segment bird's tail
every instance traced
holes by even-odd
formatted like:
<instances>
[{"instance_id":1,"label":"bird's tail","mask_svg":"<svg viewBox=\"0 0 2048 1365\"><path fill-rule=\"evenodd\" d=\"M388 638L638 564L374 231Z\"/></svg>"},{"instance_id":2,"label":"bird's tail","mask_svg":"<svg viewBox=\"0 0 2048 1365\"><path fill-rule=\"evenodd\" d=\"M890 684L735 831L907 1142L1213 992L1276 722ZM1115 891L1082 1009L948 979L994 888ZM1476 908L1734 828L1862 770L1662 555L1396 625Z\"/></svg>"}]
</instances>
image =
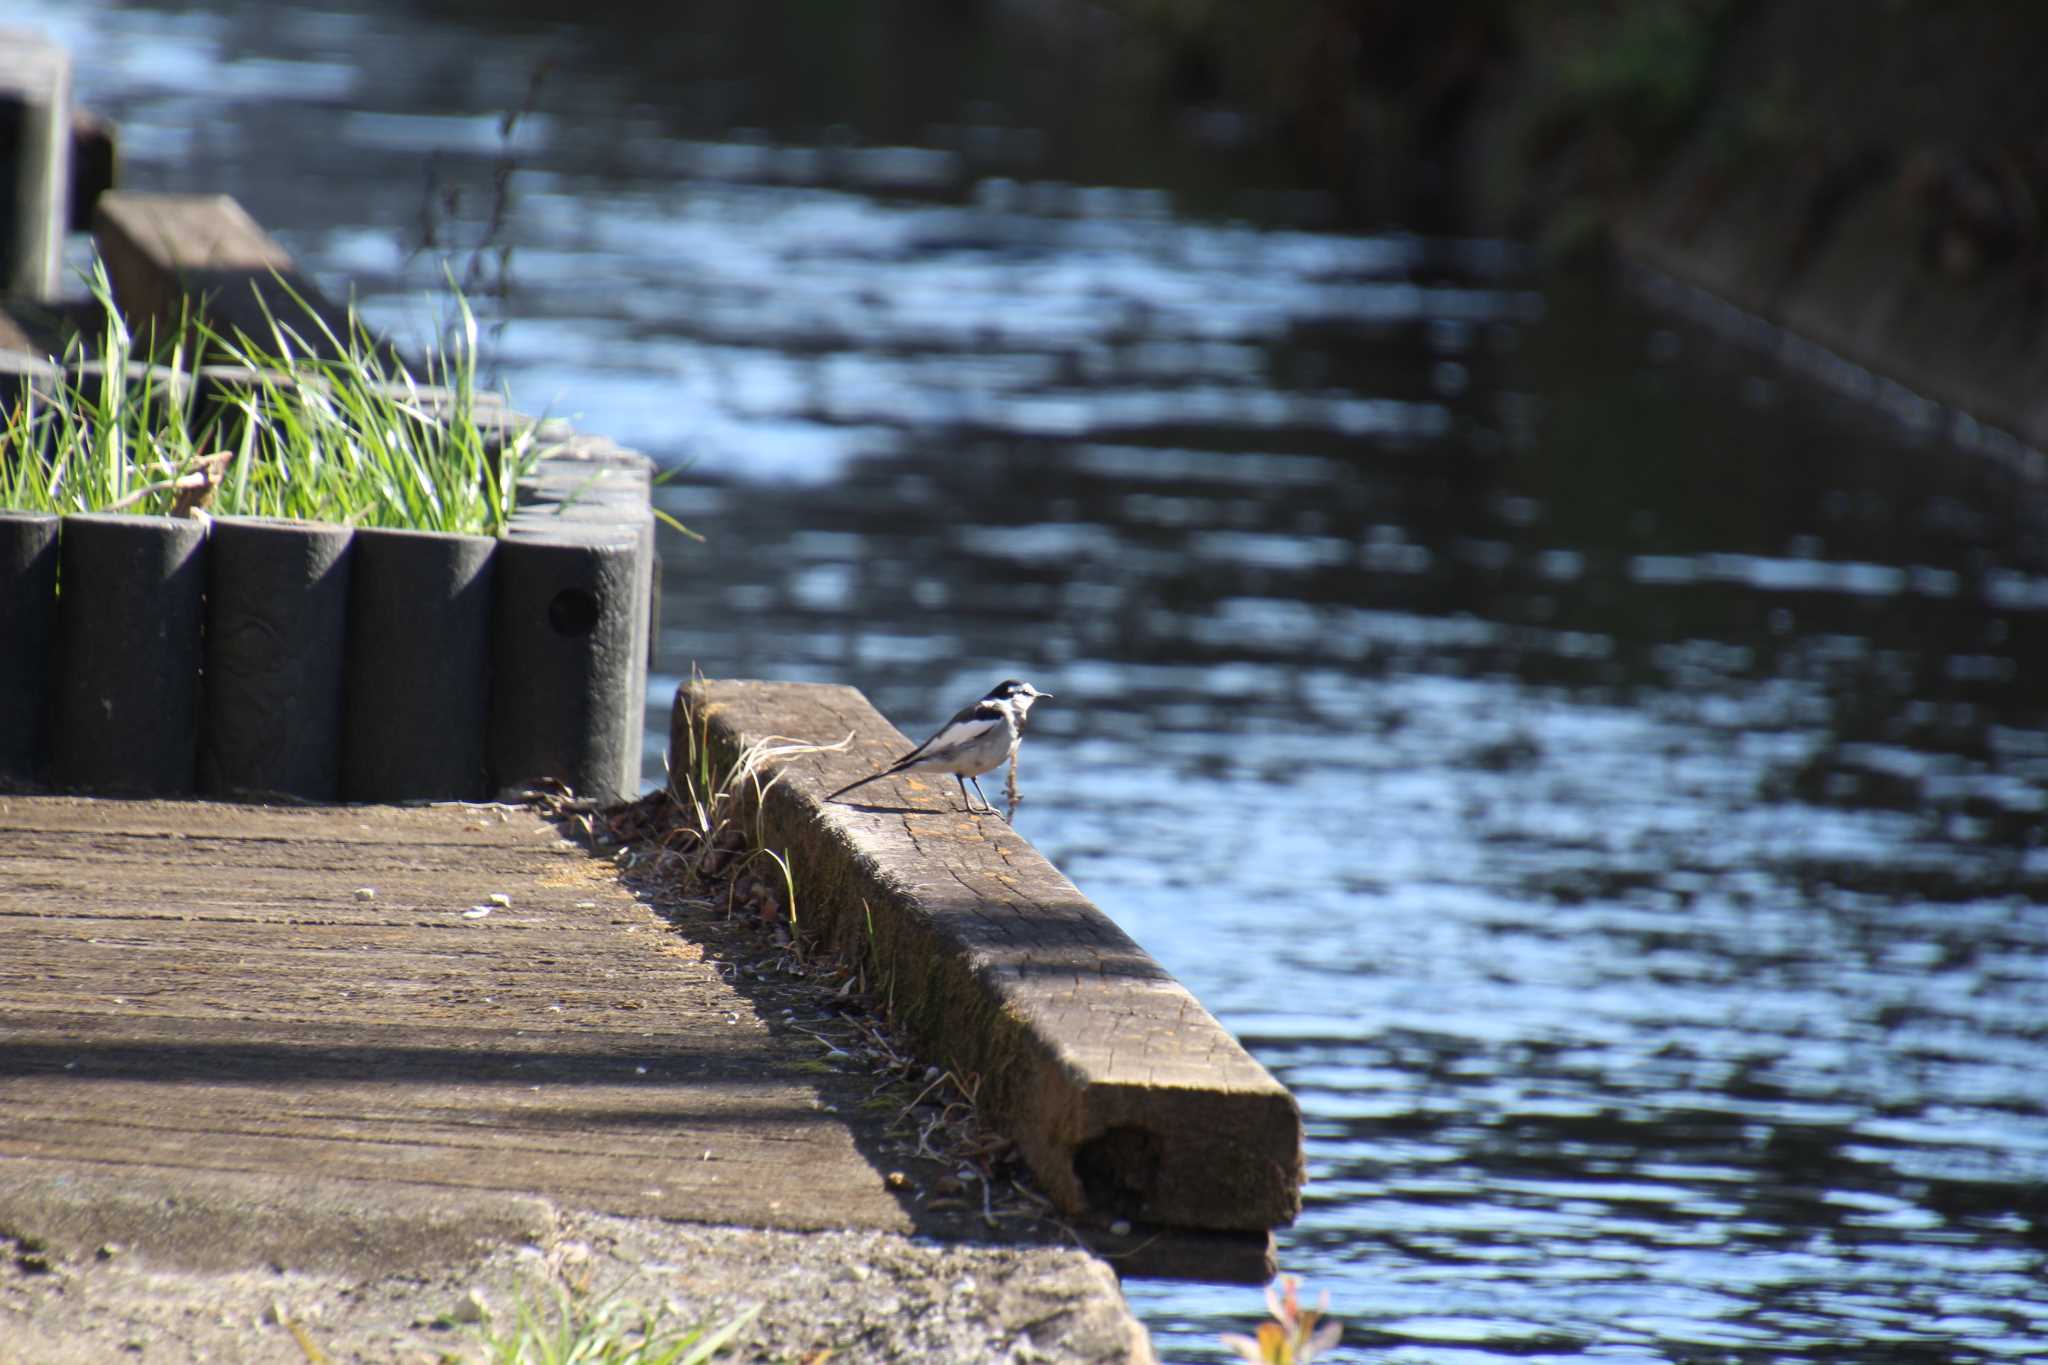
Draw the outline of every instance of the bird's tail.
<instances>
[{"instance_id":1,"label":"bird's tail","mask_svg":"<svg viewBox=\"0 0 2048 1365\"><path fill-rule=\"evenodd\" d=\"M891 769L879 772L855 781L829 794L824 800L829 803L848 792L890 775L895 770Z\"/></svg>"}]
</instances>

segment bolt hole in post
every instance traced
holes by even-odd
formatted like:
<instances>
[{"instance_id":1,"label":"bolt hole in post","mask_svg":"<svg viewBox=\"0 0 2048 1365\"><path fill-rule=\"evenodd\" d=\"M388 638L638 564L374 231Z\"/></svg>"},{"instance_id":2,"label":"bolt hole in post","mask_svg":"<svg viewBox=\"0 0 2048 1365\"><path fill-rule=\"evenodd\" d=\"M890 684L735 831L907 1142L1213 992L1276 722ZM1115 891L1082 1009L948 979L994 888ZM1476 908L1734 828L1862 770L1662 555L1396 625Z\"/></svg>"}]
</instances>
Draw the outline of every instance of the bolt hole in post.
<instances>
[{"instance_id":1,"label":"bolt hole in post","mask_svg":"<svg viewBox=\"0 0 2048 1365\"><path fill-rule=\"evenodd\" d=\"M578 588L564 588L549 601L548 616L550 625L557 634L568 637L587 637L595 628L601 616L601 605L596 594L586 589Z\"/></svg>"}]
</instances>

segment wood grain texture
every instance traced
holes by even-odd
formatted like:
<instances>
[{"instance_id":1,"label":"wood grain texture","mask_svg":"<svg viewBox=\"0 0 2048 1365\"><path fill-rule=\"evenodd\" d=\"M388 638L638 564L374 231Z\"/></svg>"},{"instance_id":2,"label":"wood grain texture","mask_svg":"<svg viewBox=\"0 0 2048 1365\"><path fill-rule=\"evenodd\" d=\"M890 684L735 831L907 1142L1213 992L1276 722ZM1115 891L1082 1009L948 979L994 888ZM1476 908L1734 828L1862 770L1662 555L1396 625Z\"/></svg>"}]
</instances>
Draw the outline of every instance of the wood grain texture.
<instances>
[{"instance_id":1,"label":"wood grain texture","mask_svg":"<svg viewBox=\"0 0 2048 1365\"><path fill-rule=\"evenodd\" d=\"M1000 818L962 814L950 779L912 775L877 784L844 803L823 804L822 795L902 754L910 744L852 688L797 684L713 681L688 684L679 692L672 727L672 770L681 770L693 732L727 758L753 740L773 735L823 744L854 736L848 749L793 759L768 795L763 814L769 842L792 859L805 928L840 944L870 952L900 1022L956 1074L978 1080L983 1105L1012 1137L1065 1209L1188 1228L1258 1231L1291 1222L1300 1209L1301 1120L1294 1099L1187 991Z\"/></svg>"},{"instance_id":2,"label":"wood grain texture","mask_svg":"<svg viewBox=\"0 0 2048 1365\"><path fill-rule=\"evenodd\" d=\"M297 332L299 346L331 359L344 353L307 316L309 309L342 342L349 340L348 311L327 298L284 250L231 196L108 191L97 198L92 231L121 310L134 325L149 319L167 336L181 323L188 298L195 317L202 317L229 338L238 330L268 348L274 347L273 320Z\"/></svg>"},{"instance_id":3,"label":"wood grain texture","mask_svg":"<svg viewBox=\"0 0 2048 1365\"><path fill-rule=\"evenodd\" d=\"M861 1227L908 1232L913 1222L828 1102L850 1111L868 1089L863 1079L819 1075L815 1048L778 1036L693 943L621 886L615 872L525 810L453 806L272 808L205 803L0 796L0 1228L36 1222L11 1200L56 1187L35 1173L62 1170L177 1191L193 1180L260 1180L209 1243L224 1263L238 1255L235 1228L289 1228L294 1217L263 1190L350 1188L352 1215L402 1230L416 1224L412 1204L504 1211L533 1198L593 1212L798 1229Z\"/></svg>"}]
</instances>

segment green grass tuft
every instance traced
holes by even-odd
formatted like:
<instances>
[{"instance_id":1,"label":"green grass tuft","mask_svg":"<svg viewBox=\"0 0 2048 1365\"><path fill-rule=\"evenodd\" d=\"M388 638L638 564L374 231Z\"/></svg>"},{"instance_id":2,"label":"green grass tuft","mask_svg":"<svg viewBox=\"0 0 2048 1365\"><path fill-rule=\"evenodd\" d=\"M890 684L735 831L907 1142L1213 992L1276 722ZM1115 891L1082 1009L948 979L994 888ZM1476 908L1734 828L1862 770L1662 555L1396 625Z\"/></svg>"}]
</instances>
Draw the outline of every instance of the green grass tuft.
<instances>
[{"instance_id":1,"label":"green grass tuft","mask_svg":"<svg viewBox=\"0 0 2048 1365\"><path fill-rule=\"evenodd\" d=\"M679 818L670 851L680 854L690 875L706 880L726 870L736 857L741 870L762 859L771 863L779 874L792 942L799 945L796 874L785 854L768 847L762 817L765 795L780 779L784 761L814 753L839 751L851 743L852 734L833 744L813 744L775 735L756 739L721 769L709 739L709 720L679 700L685 719L680 729L688 744L687 752L669 755L668 789Z\"/></svg>"},{"instance_id":2,"label":"green grass tuft","mask_svg":"<svg viewBox=\"0 0 2048 1365\"><path fill-rule=\"evenodd\" d=\"M532 422L486 427L477 382L477 323L461 291L449 282L457 325L451 340L428 355L418 376L370 333L351 305L339 330L286 286L300 318L267 317L268 337L222 333L202 323L180 325L160 354L146 354L117 308L103 263L96 262L88 280L102 320L90 360L84 338L73 339L53 379L25 386L0 423L0 507L61 513L111 511L166 515L200 502L210 512L381 527L502 535L515 506L516 487L540 456ZM197 409L202 387L216 393L204 416ZM194 354L222 363L201 370Z\"/></svg>"},{"instance_id":3,"label":"green grass tuft","mask_svg":"<svg viewBox=\"0 0 2048 1365\"><path fill-rule=\"evenodd\" d=\"M512 1322L501 1324L487 1317L478 1330L487 1365L705 1365L723 1355L761 1310L756 1305L719 1324L703 1323L686 1326L675 1321L667 1307L645 1308L612 1298L590 1301L556 1288L551 1309L523 1299L516 1304Z\"/></svg>"}]
</instances>

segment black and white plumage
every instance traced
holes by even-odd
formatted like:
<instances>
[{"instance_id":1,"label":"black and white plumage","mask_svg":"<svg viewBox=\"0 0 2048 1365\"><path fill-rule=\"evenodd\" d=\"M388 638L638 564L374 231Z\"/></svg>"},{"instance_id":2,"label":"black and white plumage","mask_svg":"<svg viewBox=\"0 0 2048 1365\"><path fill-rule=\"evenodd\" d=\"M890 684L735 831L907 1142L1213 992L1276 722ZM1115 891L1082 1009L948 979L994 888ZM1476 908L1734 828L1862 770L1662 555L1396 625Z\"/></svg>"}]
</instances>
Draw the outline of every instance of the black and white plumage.
<instances>
[{"instance_id":1,"label":"black and white plumage","mask_svg":"<svg viewBox=\"0 0 2048 1365\"><path fill-rule=\"evenodd\" d=\"M1029 709L1036 700L1051 696L1020 680L1006 679L973 704L961 710L935 734L883 770L839 789L825 798L828 802L868 783L900 773L928 771L954 774L969 814L996 813L979 786L978 777L1013 758L1020 743ZM982 801L978 810L966 792L969 781Z\"/></svg>"}]
</instances>

